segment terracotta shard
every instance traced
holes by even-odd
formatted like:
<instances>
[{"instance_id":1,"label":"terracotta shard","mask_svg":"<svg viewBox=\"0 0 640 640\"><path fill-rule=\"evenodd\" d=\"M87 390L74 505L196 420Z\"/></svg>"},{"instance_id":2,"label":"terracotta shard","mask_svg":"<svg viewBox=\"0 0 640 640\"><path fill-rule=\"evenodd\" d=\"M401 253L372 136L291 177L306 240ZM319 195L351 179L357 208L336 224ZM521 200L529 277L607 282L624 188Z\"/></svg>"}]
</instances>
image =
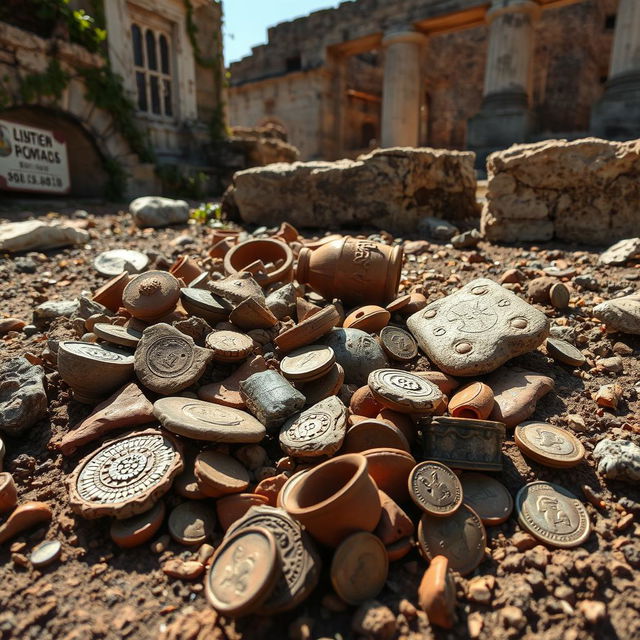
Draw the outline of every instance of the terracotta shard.
<instances>
[{"instance_id":1,"label":"terracotta shard","mask_svg":"<svg viewBox=\"0 0 640 640\"><path fill-rule=\"evenodd\" d=\"M335 305L328 305L318 312L307 318L295 326L278 335L274 340L275 345L284 352L288 352L298 348L312 343L329 332L337 323L340 317Z\"/></svg>"},{"instance_id":2,"label":"terracotta shard","mask_svg":"<svg viewBox=\"0 0 640 640\"><path fill-rule=\"evenodd\" d=\"M71 455L80 447L101 437L114 430L125 427L131 427L149 423L155 420L153 413L153 405L145 396L140 388L134 383L129 383L120 389L106 400L97 406L92 413L79 423L69 432L65 435L60 443L59 448L64 455Z\"/></svg>"},{"instance_id":3,"label":"terracotta shard","mask_svg":"<svg viewBox=\"0 0 640 640\"><path fill-rule=\"evenodd\" d=\"M31 528L39 524L45 523L50 521L53 514L51 509L46 503L33 501L29 501L22 504L17 507L0 527L0 544L4 543L21 533L23 531Z\"/></svg>"},{"instance_id":4,"label":"terracotta shard","mask_svg":"<svg viewBox=\"0 0 640 640\"><path fill-rule=\"evenodd\" d=\"M249 272L241 272L216 281L211 281L208 285L209 289L215 294L236 305L249 298L253 299L260 304L265 305L265 297L262 288L253 278Z\"/></svg>"},{"instance_id":5,"label":"terracotta shard","mask_svg":"<svg viewBox=\"0 0 640 640\"><path fill-rule=\"evenodd\" d=\"M229 316L229 320L234 324L243 330L262 329L269 329L277 324L278 320L274 314L265 306L254 299L248 298L237 305Z\"/></svg>"},{"instance_id":6,"label":"terracotta shard","mask_svg":"<svg viewBox=\"0 0 640 640\"><path fill-rule=\"evenodd\" d=\"M429 567L424 574L418 589L418 601L420 606L427 614L430 623L449 630L454 626L455 620L456 591L454 582L449 570L449 562L446 556L438 555L431 560Z\"/></svg>"}]
</instances>

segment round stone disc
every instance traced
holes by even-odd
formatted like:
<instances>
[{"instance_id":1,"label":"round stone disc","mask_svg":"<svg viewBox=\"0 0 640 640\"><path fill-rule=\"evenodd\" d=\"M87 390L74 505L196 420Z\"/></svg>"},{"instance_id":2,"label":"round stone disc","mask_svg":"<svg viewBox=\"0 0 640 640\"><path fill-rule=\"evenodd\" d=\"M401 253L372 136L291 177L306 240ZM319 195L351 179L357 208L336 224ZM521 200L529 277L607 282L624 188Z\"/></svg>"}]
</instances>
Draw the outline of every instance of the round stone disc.
<instances>
[{"instance_id":1,"label":"round stone disc","mask_svg":"<svg viewBox=\"0 0 640 640\"><path fill-rule=\"evenodd\" d=\"M71 507L74 512L87 518L95 518L110 515L120 518L127 518L151 508L158 498L168 491L174 478L183 468L182 456L178 445L170 435L154 429L131 433L106 443L81 461L68 479Z\"/></svg>"},{"instance_id":2,"label":"round stone disc","mask_svg":"<svg viewBox=\"0 0 640 640\"><path fill-rule=\"evenodd\" d=\"M404 413L432 413L437 410L443 400L443 394L436 385L425 379L411 373L395 369L377 369L368 375L368 385L377 402L391 409Z\"/></svg>"},{"instance_id":3,"label":"round stone disc","mask_svg":"<svg viewBox=\"0 0 640 640\"><path fill-rule=\"evenodd\" d=\"M101 253L94 260L93 265L96 270L103 275L114 277L126 271L131 274L139 273L145 269L149 262L148 256L143 253L137 251L122 249L116 249Z\"/></svg>"},{"instance_id":4,"label":"round stone disc","mask_svg":"<svg viewBox=\"0 0 640 640\"><path fill-rule=\"evenodd\" d=\"M260 442L266 434L266 430L263 424L246 412L200 400L180 397L168 397L157 400L154 404L154 414L163 426L171 432L198 440L232 443L253 443Z\"/></svg>"},{"instance_id":5,"label":"round stone disc","mask_svg":"<svg viewBox=\"0 0 640 640\"><path fill-rule=\"evenodd\" d=\"M514 440L521 451L527 456L543 465L559 468L573 467L580 463L585 455L585 449L581 442L570 431L542 422L526 422L517 426L514 433Z\"/></svg>"},{"instance_id":6,"label":"round stone disc","mask_svg":"<svg viewBox=\"0 0 640 640\"><path fill-rule=\"evenodd\" d=\"M200 452L195 459L194 472L201 490L206 496L215 497L235 493L240 493L247 489L250 481L249 473L239 461L229 455L211 450Z\"/></svg>"},{"instance_id":7,"label":"round stone disc","mask_svg":"<svg viewBox=\"0 0 640 640\"><path fill-rule=\"evenodd\" d=\"M570 366L579 367L585 364L586 359L582 352L573 345L564 340L555 338L547 338L546 345L548 355L558 362L561 362Z\"/></svg>"},{"instance_id":8,"label":"round stone disc","mask_svg":"<svg viewBox=\"0 0 640 640\"><path fill-rule=\"evenodd\" d=\"M537 481L525 485L518 493L516 497L516 506L519 524L530 533L540 540L555 547L568 548L578 546L587 540L591 531L591 524L585 507L573 494L561 486L549 482Z\"/></svg>"},{"instance_id":9,"label":"round stone disc","mask_svg":"<svg viewBox=\"0 0 640 640\"><path fill-rule=\"evenodd\" d=\"M418 346L412 335L400 327L392 326L386 326L381 331L379 335L381 345L386 354L393 360L404 362L412 360L418 353Z\"/></svg>"},{"instance_id":10,"label":"round stone disc","mask_svg":"<svg viewBox=\"0 0 640 640\"><path fill-rule=\"evenodd\" d=\"M319 345L312 345L300 348L293 351L282 359L280 366L283 376L291 380L297 380L308 381L318 379L327 373L331 368L335 361L335 354L331 347Z\"/></svg>"},{"instance_id":11,"label":"round stone disc","mask_svg":"<svg viewBox=\"0 0 640 640\"><path fill-rule=\"evenodd\" d=\"M170 535L179 543L189 546L201 544L207 541L213 534L215 527L215 511L211 506L199 501L188 501L179 505L172 510L168 519L168 527Z\"/></svg>"},{"instance_id":12,"label":"round stone disc","mask_svg":"<svg viewBox=\"0 0 640 640\"><path fill-rule=\"evenodd\" d=\"M514 503L511 495L503 484L491 477L483 474L472 472L464 472L460 479L463 490L463 501L477 513L485 526L496 526L506 521L512 513Z\"/></svg>"},{"instance_id":13,"label":"round stone disc","mask_svg":"<svg viewBox=\"0 0 640 640\"><path fill-rule=\"evenodd\" d=\"M234 331L221 330L223 331L215 331L209 334L206 339L206 344L214 353L213 359L222 362L236 362L245 359L252 351L254 347L253 340L247 335Z\"/></svg>"},{"instance_id":14,"label":"round stone disc","mask_svg":"<svg viewBox=\"0 0 640 640\"><path fill-rule=\"evenodd\" d=\"M339 597L346 602L353 605L358 605L368 600L374 599L382 590L387 579L389 562L386 548L380 539L374 534L362 531L353 534L344 540L335 551L331 566L331 581L334 588Z\"/></svg>"},{"instance_id":15,"label":"round stone disc","mask_svg":"<svg viewBox=\"0 0 640 640\"><path fill-rule=\"evenodd\" d=\"M114 344L135 348L142 337L142 333L127 327L105 323L96 323L93 328L93 332L98 338Z\"/></svg>"},{"instance_id":16,"label":"round stone disc","mask_svg":"<svg viewBox=\"0 0 640 640\"><path fill-rule=\"evenodd\" d=\"M431 461L425 461L416 465L409 476L408 482L409 494L417 506L430 515L442 517L451 515L459 508L463 500L463 490L460 480L452 470L442 463Z\"/></svg>"},{"instance_id":17,"label":"round stone disc","mask_svg":"<svg viewBox=\"0 0 640 640\"><path fill-rule=\"evenodd\" d=\"M565 309L569 306L570 298L570 293L566 285L560 282L553 285L549 292L550 301L553 306L559 309Z\"/></svg>"},{"instance_id":18,"label":"round stone disc","mask_svg":"<svg viewBox=\"0 0 640 640\"><path fill-rule=\"evenodd\" d=\"M251 613L271 594L281 574L280 562L276 538L272 532L262 527L251 527L240 530L226 538L214 554L205 579L205 592L208 600L215 610L223 614L238 617Z\"/></svg>"},{"instance_id":19,"label":"round stone disc","mask_svg":"<svg viewBox=\"0 0 640 640\"><path fill-rule=\"evenodd\" d=\"M485 555L486 539L486 532L479 516L467 504L462 504L454 514L446 517L436 517L426 513L421 517L418 527L417 534L420 552L429 560L438 555L443 555L448 558L450 568L464 576L473 571L482 561Z\"/></svg>"},{"instance_id":20,"label":"round stone disc","mask_svg":"<svg viewBox=\"0 0 640 640\"><path fill-rule=\"evenodd\" d=\"M110 345L103 345L79 341L63 341L59 343L59 348L87 360L91 360L108 363L117 366L130 367L134 361L134 355L129 351L115 348Z\"/></svg>"},{"instance_id":21,"label":"round stone disc","mask_svg":"<svg viewBox=\"0 0 640 640\"><path fill-rule=\"evenodd\" d=\"M44 567L55 561L60 556L61 550L61 543L57 540L47 540L37 545L32 551L29 557L31 564L36 568Z\"/></svg>"},{"instance_id":22,"label":"round stone disc","mask_svg":"<svg viewBox=\"0 0 640 640\"><path fill-rule=\"evenodd\" d=\"M306 532L283 509L266 506L251 507L246 515L236 522L228 529L226 537L230 537L237 531L252 527L259 527L267 529L273 533L277 541L278 551L282 571L272 593L256 612L265 615L271 615L292 609L304 600L313 590L318 582L320 569L320 560L314 549L312 541Z\"/></svg>"}]
</instances>

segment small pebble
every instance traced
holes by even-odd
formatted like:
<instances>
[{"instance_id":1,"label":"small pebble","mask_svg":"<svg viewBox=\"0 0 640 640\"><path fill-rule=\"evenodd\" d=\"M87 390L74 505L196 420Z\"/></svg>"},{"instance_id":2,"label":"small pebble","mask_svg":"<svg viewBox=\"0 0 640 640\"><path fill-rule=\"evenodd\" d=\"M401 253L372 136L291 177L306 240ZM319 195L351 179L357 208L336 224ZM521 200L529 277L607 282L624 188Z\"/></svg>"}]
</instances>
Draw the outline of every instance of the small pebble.
<instances>
[{"instance_id":1,"label":"small pebble","mask_svg":"<svg viewBox=\"0 0 640 640\"><path fill-rule=\"evenodd\" d=\"M60 556L61 550L61 543L57 540L47 540L36 546L31 553L29 558L33 566L37 568L46 566L55 561Z\"/></svg>"}]
</instances>

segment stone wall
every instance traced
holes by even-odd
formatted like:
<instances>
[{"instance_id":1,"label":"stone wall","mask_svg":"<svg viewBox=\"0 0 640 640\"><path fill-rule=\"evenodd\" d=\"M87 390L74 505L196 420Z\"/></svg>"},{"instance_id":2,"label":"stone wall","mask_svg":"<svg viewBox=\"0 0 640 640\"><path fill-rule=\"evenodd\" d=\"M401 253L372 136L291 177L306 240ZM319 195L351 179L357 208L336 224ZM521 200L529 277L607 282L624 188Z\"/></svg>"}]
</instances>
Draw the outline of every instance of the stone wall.
<instances>
[{"instance_id":1,"label":"stone wall","mask_svg":"<svg viewBox=\"0 0 640 640\"><path fill-rule=\"evenodd\" d=\"M551 140L529 145L517 145L505 151L492 154L488 161L488 189L481 219L481 229L489 240L503 242L540 241L558 240L595 245L608 245L620 239L640 235L640 216L637 209L640 198L640 140L619 143L593 138L571 141Z\"/></svg>"}]
</instances>

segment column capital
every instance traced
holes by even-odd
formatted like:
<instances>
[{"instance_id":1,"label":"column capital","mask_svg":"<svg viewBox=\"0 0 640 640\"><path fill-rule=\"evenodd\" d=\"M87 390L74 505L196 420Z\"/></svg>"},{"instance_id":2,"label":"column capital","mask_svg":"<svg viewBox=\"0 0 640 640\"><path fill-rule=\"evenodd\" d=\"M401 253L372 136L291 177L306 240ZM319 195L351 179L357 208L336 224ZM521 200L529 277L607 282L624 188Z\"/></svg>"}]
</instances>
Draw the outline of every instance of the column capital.
<instances>
[{"instance_id":1,"label":"column capital","mask_svg":"<svg viewBox=\"0 0 640 640\"><path fill-rule=\"evenodd\" d=\"M490 23L496 18L502 15L506 14L529 13L534 19L539 16L541 9L540 5L534 0L493 0L491 6L488 10L486 16L487 22Z\"/></svg>"},{"instance_id":2,"label":"column capital","mask_svg":"<svg viewBox=\"0 0 640 640\"><path fill-rule=\"evenodd\" d=\"M393 44L400 43L413 43L421 45L427 43L427 36L424 34L409 27L404 28L397 28L391 29L384 34L382 41L382 46L387 47Z\"/></svg>"}]
</instances>

